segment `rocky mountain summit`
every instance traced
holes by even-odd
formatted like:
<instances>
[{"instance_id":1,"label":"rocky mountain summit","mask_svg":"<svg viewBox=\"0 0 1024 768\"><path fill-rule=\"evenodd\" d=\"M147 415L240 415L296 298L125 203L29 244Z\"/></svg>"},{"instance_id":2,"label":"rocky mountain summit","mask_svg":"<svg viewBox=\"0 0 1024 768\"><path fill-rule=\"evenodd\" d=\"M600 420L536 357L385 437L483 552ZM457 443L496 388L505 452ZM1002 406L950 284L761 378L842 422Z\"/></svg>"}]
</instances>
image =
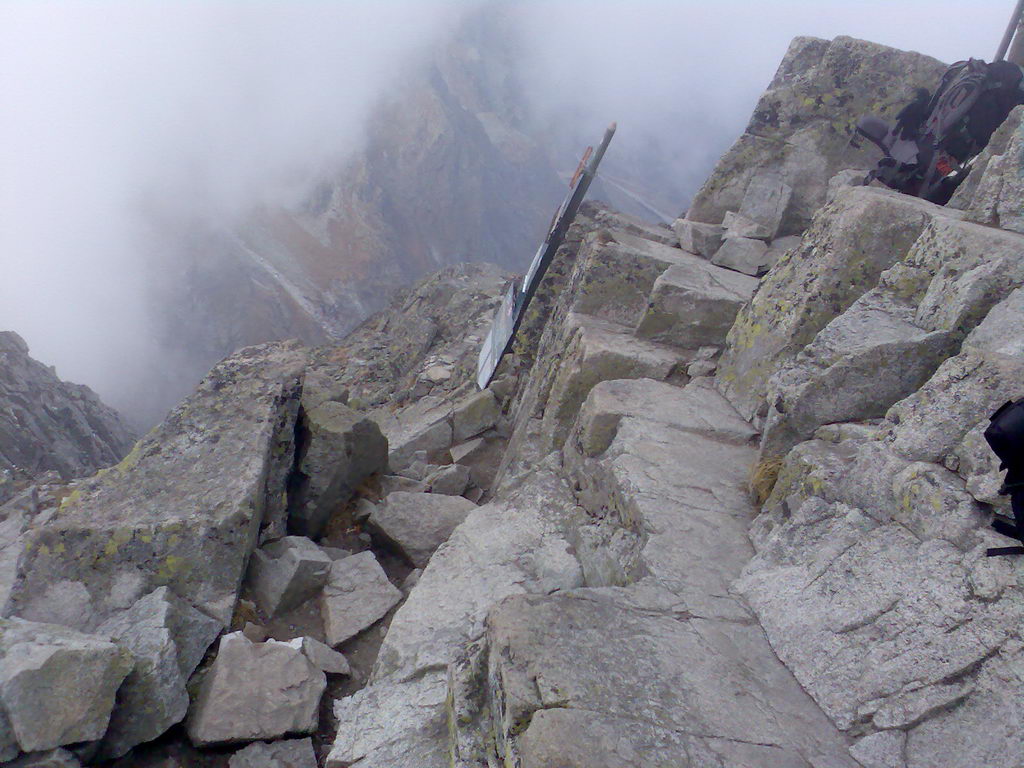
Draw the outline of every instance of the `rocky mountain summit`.
<instances>
[{"instance_id":1,"label":"rocky mountain summit","mask_svg":"<svg viewBox=\"0 0 1024 768\"><path fill-rule=\"evenodd\" d=\"M998 464L980 436L990 411L1019 392L1024 370L1024 229L1014 217L1022 174L1020 109L1003 128L971 184L946 208L862 184L864 155L839 134L869 99L893 106L941 69L940 63L860 41L796 39L762 104L774 104L773 136L747 131L706 181L699 206L669 229L592 204L583 206L491 386L480 392L472 383L473 359L507 278L496 268L459 266L430 277L339 345L315 349L283 341L244 349L216 366L198 389L119 464L75 484L35 487L0 508L0 758L12 765L219 766L327 766L331 768L618 768L671 765L716 768L1015 768L1020 765L1024 597L1015 559L984 557L1002 538L987 525L1000 507Z\"/></svg>"},{"instance_id":2,"label":"rocky mountain summit","mask_svg":"<svg viewBox=\"0 0 1024 768\"><path fill-rule=\"evenodd\" d=\"M30 357L28 345L13 331L0 332L0 502L6 501L25 485L49 472L64 481L90 474L117 461L131 449L133 432L117 413L102 403L97 395L88 387L61 381L53 370Z\"/></svg>"}]
</instances>

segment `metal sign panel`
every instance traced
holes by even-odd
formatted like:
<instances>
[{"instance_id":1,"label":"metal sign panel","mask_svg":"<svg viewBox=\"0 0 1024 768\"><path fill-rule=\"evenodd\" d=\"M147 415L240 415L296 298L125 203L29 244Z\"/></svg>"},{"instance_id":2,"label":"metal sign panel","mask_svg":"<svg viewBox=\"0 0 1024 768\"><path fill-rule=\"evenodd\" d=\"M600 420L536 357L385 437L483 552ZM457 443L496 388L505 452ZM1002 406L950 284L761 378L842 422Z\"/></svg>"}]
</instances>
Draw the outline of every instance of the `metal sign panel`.
<instances>
[{"instance_id":1,"label":"metal sign panel","mask_svg":"<svg viewBox=\"0 0 1024 768\"><path fill-rule=\"evenodd\" d=\"M606 131L601 143L596 151L588 147L570 183L570 189L555 215L544 240L535 255L524 277L520 288L513 283L498 310L478 358L477 385L482 389L488 385L502 358L507 352L524 313L557 250L560 246L583 200L616 129L614 122Z\"/></svg>"}]
</instances>

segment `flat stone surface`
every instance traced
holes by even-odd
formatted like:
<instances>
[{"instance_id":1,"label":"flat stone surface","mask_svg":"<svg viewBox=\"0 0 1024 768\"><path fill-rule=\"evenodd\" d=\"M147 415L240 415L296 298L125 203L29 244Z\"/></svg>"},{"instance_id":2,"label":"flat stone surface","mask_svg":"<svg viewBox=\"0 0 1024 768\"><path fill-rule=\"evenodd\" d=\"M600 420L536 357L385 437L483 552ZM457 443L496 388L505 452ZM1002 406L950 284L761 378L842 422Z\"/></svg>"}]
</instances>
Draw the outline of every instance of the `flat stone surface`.
<instances>
[{"instance_id":1,"label":"flat stone surface","mask_svg":"<svg viewBox=\"0 0 1024 768\"><path fill-rule=\"evenodd\" d=\"M254 552L250 561L248 576L248 583L257 604L270 618L293 609L317 594L327 581L332 559L311 540L302 536L289 536L268 544Z\"/></svg>"},{"instance_id":2,"label":"flat stone surface","mask_svg":"<svg viewBox=\"0 0 1024 768\"><path fill-rule=\"evenodd\" d=\"M762 241L740 236L727 236L720 248L711 259L711 263L716 266L756 277L766 272L768 268L767 244Z\"/></svg>"},{"instance_id":3,"label":"flat stone surface","mask_svg":"<svg viewBox=\"0 0 1024 768\"><path fill-rule=\"evenodd\" d=\"M311 738L276 741L271 743L256 742L233 754L228 760L228 768L318 768Z\"/></svg>"},{"instance_id":4,"label":"flat stone surface","mask_svg":"<svg viewBox=\"0 0 1024 768\"><path fill-rule=\"evenodd\" d=\"M246 348L214 367L195 392L176 409L118 465L81 484L64 501L53 519L27 532L5 614L37 620L68 621L56 592L74 590L78 628L92 629L111 614L130 606L141 596L164 584L226 627L231 616L246 563L263 526L283 525L283 519L264 520L269 509L281 516L284 508L271 502L280 495L280 487L268 488L267 480L292 463L291 444L307 353L297 343L283 342Z\"/></svg>"},{"instance_id":5,"label":"flat stone surface","mask_svg":"<svg viewBox=\"0 0 1024 768\"><path fill-rule=\"evenodd\" d=\"M470 483L470 468L461 464L456 463L442 467L426 478L427 490L431 493L458 496L464 492Z\"/></svg>"},{"instance_id":6,"label":"flat stone surface","mask_svg":"<svg viewBox=\"0 0 1024 768\"><path fill-rule=\"evenodd\" d=\"M197 746L247 741L276 739L287 735L312 733L317 728L320 699L326 688L326 676L298 649L288 644L271 640L261 643L251 643L240 631L222 636L216 658L199 683L186 725L190 740Z\"/></svg>"},{"instance_id":7,"label":"flat stone surface","mask_svg":"<svg viewBox=\"0 0 1024 768\"><path fill-rule=\"evenodd\" d=\"M741 306L749 300L757 286L755 279L713 266L704 261L696 259L689 263L672 266L655 280L647 309L636 330L637 337L690 350L703 346L723 344Z\"/></svg>"},{"instance_id":8,"label":"flat stone surface","mask_svg":"<svg viewBox=\"0 0 1024 768\"><path fill-rule=\"evenodd\" d=\"M115 693L132 666L131 658L106 638L81 633L65 627L14 619L0 619L0 721L0 753L11 754L12 745L25 752L49 750L63 745L99 740L106 730L115 701Z\"/></svg>"},{"instance_id":9,"label":"flat stone surface","mask_svg":"<svg viewBox=\"0 0 1024 768\"><path fill-rule=\"evenodd\" d=\"M617 211L598 202L589 201L589 211L595 223L602 227L618 230L656 242L675 247L679 247L679 239L670 227L666 225L652 223L634 216Z\"/></svg>"},{"instance_id":10,"label":"flat stone surface","mask_svg":"<svg viewBox=\"0 0 1024 768\"><path fill-rule=\"evenodd\" d=\"M366 551L333 562L328 582L323 591L321 599L321 607L327 644L333 647L338 645L372 625L381 618L403 598L401 592L389 582L386 575L373 554Z\"/></svg>"},{"instance_id":11,"label":"flat stone surface","mask_svg":"<svg viewBox=\"0 0 1024 768\"><path fill-rule=\"evenodd\" d=\"M397 492L388 495L383 503L377 507L367 521L367 525L372 533L379 535L398 548L415 567L421 568L425 566L433 553L477 505L461 496L450 496L438 494Z\"/></svg>"}]
</instances>

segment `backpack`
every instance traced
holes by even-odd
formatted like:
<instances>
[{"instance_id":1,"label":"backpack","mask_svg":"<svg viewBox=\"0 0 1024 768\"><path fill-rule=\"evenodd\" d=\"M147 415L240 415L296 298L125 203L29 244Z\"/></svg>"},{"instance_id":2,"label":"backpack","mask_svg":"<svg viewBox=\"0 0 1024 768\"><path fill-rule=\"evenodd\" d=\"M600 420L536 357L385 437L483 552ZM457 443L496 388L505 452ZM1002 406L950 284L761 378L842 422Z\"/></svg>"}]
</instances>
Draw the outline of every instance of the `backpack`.
<instances>
[{"instance_id":1,"label":"backpack","mask_svg":"<svg viewBox=\"0 0 1024 768\"><path fill-rule=\"evenodd\" d=\"M969 171L971 161L987 144L993 133L1017 104L1024 103L1024 93L1021 89L1024 74L1020 67L1005 61L988 64L975 58L952 64L943 75L933 94L919 88L916 98L901 110L893 127L873 116L861 117L855 131L881 148L884 156L869 176L899 191L944 204Z\"/></svg>"}]
</instances>

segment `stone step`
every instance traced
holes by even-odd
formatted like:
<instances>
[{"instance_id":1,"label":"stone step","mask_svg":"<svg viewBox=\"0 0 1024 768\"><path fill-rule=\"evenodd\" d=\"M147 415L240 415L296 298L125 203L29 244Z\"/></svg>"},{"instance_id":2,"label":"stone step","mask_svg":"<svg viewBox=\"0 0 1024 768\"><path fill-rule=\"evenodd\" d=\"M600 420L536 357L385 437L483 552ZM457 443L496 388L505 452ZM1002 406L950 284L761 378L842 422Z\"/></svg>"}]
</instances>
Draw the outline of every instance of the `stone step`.
<instances>
[{"instance_id":1,"label":"stone step","mask_svg":"<svg viewBox=\"0 0 1024 768\"><path fill-rule=\"evenodd\" d=\"M595 316L634 328L643 315L656 279L671 266L706 262L699 257L672 246L650 240L619 230L602 230L584 242L580 250L571 285L566 290L575 297L571 308L573 312Z\"/></svg>"},{"instance_id":2,"label":"stone step","mask_svg":"<svg viewBox=\"0 0 1024 768\"><path fill-rule=\"evenodd\" d=\"M647 307L635 330L638 337L686 349L693 349L703 346L721 346L741 307L750 300L758 284L758 279L731 270L715 266L701 259L694 259L668 267L654 282Z\"/></svg>"},{"instance_id":3,"label":"stone step","mask_svg":"<svg viewBox=\"0 0 1024 768\"><path fill-rule=\"evenodd\" d=\"M685 379L685 364L693 358L694 350L683 350L635 337L631 328L606 319L571 312L565 319L565 344L547 401L541 426L542 439L547 449L557 449L563 442L579 409L593 386L601 381L624 378Z\"/></svg>"}]
</instances>

